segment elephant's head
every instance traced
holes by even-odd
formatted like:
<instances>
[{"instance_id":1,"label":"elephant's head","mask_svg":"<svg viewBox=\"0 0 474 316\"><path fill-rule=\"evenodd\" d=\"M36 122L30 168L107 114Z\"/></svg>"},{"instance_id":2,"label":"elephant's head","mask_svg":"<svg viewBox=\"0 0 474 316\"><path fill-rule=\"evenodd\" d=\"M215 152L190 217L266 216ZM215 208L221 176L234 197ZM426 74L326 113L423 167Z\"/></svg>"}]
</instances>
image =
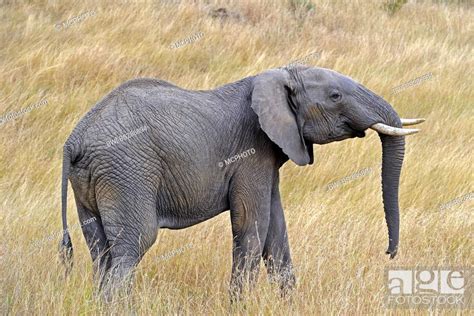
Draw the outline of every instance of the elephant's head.
<instances>
[{"instance_id":1,"label":"elephant's head","mask_svg":"<svg viewBox=\"0 0 474 316\"><path fill-rule=\"evenodd\" d=\"M384 207L389 234L389 244L387 252L392 259L396 254L399 240L399 213L398 198L399 180L404 154L404 136L419 131L415 129L402 129L402 122L406 125L421 123L423 119L401 120L395 111L385 100L350 78L328 69L297 66L293 67L269 70L255 77L252 95L252 108L258 116L261 127L270 139L279 146L288 157L298 165L304 165L313 163L312 144L323 144L355 137L364 137L366 129L371 128L378 132L383 145L382 172L382 184Z\"/></svg>"}]
</instances>

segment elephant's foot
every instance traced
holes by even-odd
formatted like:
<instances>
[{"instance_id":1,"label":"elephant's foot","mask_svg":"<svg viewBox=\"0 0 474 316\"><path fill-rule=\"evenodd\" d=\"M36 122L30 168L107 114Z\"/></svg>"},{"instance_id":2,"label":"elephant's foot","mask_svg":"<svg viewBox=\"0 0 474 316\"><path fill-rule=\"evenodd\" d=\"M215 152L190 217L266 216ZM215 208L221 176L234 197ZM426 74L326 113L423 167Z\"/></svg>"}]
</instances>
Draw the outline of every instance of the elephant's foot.
<instances>
[{"instance_id":1,"label":"elephant's foot","mask_svg":"<svg viewBox=\"0 0 474 316\"><path fill-rule=\"evenodd\" d=\"M265 257L264 262L266 266L268 275L268 279L270 283L278 285L283 298L290 296L296 286L296 278L293 271L293 268L290 262L283 262L280 260L276 260L270 255Z\"/></svg>"},{"instance_id":2,"label":"elephant's foot","mask_svg":"<svg viewBox=\"0 0 474 316\"><path fill-rule=\"evenodd\" d=\"M255 286L258 275L259 269L260 257L256 255L246 256L247 259L234 263L230 284L229 291L231 303L241 302L245 300L245 294L251 291Z\"/></svg>"},{"instance_id":3,"label":"elephant's foot","mask_svg":"<svg viewBox=\"0 0 474 316\"><path fill-rule=\"evenodd\" d=\"M107 272L103 278L101 284L100 288L100 292L101 296L106 303L114 303L114 302L127 299L130 295L132 290L133 278L133 274L135 265L132 261L131 263L123 262L116 263L112 262L112 266Z\"/></svg>"}]
</instances>

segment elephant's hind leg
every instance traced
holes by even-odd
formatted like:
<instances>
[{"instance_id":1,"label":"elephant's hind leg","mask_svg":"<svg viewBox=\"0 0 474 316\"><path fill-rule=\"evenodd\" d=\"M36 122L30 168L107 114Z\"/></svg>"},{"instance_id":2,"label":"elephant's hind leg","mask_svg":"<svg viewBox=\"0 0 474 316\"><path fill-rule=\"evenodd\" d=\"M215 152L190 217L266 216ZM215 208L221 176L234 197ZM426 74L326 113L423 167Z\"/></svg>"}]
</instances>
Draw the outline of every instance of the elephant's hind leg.
<instances>
[{"instance_id":1,"label":"elephant's hind leg","mask_svg":"<svg viewBox=\"0 0 474 316\"><path fill-rule=\"evenodd\" d=\"M99 205L105 232L109 246L110 264L106 278L106 283L102 289L107 300L118 294L123 294L128 295L131 289L134 270L144 255L156 240L158 226L157 222L156 205L151 195L143 194L128 194L122 195L115 201L109 201Z\"/></svg>"},{"instance_id":2,"label":"elephant's hind leg","mask_svg":"<svg viewBox=\"0 0 474 316\"><path fill-rule=\"evenodd\" d=\"M110 256L108 252L108 245L101 219L100 217L95 215L81 203L76 198L76 202L79 219L81 223L81 227L92 258L94 270L94 277L99 287L102 285L105 274L110 266Z\"/></svg>"}]
</instances>

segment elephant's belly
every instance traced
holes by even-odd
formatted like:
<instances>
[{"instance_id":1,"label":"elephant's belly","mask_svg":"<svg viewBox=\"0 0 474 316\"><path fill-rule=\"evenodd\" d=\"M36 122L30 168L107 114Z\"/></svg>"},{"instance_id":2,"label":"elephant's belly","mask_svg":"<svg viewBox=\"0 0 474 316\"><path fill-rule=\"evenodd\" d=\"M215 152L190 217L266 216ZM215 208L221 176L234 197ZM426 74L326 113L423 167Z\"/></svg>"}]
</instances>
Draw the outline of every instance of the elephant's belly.
<instances>
[{"instance_id":1,"label":"elephant's belly","mask_svg":"<svg viewBox=\"0 0 474 316\"><path fill-rule=\"evenodd\" d=\"M227 193L227 186L216 190L204 190L202 189L197 191L183 193L171 196L168 194L158 198L159 201L157 206L158 224L160 228L181 229L192 226L207 220L229 209Z\"/></svg>"},{"instance_id":2,"label":"elephant's belly","mask_svg":"<svg viewBox=\"0 0 474 316\"><path fill-rule=\"evenodd\" d=\"M197 210L193 210L189 213L190 215L184 217L182 216L177 216L172 214L168 214L164 216L159 216L158 222L160 228L176 229L181 229L189 227L198 224L207 220L227 210L228 210L227 206L221 208L208 211ZM197 214L194 216L190 214Z\"/></svg>"}]
</instances>

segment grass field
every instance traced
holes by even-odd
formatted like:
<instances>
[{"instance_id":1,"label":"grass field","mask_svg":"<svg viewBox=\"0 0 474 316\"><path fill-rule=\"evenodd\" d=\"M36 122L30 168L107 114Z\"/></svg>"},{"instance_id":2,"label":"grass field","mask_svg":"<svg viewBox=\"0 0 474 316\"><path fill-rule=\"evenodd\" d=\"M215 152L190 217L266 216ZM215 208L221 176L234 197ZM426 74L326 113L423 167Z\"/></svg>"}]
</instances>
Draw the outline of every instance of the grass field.
<instances>
[{"instance_id":1,"label":"grass field","mask_svg":"<svg viewBox=\"0 0 474 316\"><path fill-rule=\"evenodd\" d=\"M424 310L389 309L384 305L387 283L385 270L391 267L472 266L474 261L473 236L474 95L473 80L474 7L467 1L410 1L399 8L384 6L387 1L364 0L346 1L315 0L311 3L303 1L171 1L16 1L0 0L0 264L0 313L16 315L87 314L213 314L346 315L428 313ZM350 76L385 98L404 117L426 117L421 133L408 137L400 190L401 240L399 255L392 261L384 254L387 240L380 185L381 145L375 132L369 132L367 137L315 147L315 165L300 168L289 161L282 170L281 187L298 285L290 302L279 298L278 291L268 284L263 266L259 282L250 299L237 306L230 306L227 290L231 265L231 232L228 212L192 228L179 231L161 231L155 244L138 267L135 285L130 299L106 306L94 299L90 256L80 230L72 194L69 200L69 219L75 251L75 266L70 277L65 280L62 267L56 259L60 231L60 177L63 144L77 122L106 93L124 81L139 77L161 78L189 89L207 89L299 60L309 65L330 68ZM396 87L425 76L400 88Z\"/></svg>"}]
</instances>

